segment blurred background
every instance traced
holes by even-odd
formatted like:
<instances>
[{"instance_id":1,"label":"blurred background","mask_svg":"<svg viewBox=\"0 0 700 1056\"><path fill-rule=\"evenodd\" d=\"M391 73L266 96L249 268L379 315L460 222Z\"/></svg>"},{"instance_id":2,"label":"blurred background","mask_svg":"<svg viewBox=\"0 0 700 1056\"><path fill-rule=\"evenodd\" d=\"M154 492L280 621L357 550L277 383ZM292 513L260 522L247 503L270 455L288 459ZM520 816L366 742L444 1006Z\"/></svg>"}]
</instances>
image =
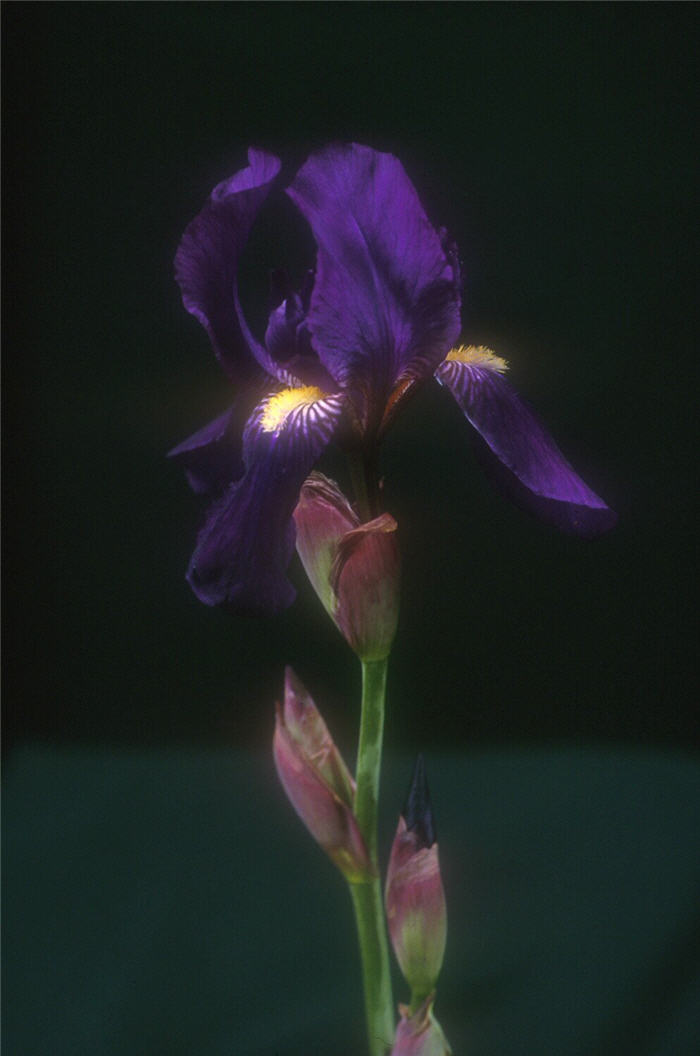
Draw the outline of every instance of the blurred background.
<instances>
[{"instance_id":1,"label":"blurred background","mask_svg":"<svg viewBox=\"0 0 700 1056\"><path fill-rule=\"evenodd\" d=\"M685 774L653 831L678 832L674 847L692 847L697 804L694 590L694 312L697 286L695 40L691 7L662 5L288 4L10 4L4 5L4 274L5 773L16 891L17 993L43 995L53 956L73 961L86 948L71 912L94 937L104 918L78 913L75 878L55 862L97 830L103 834L86 876L111 906L106 879L131 817L142 819L144 845L126 843L135 863L163 821L153 788L176 826L177 780L200 783L211 751L226 772L232 760L266 760L223 810L233 825L251 796L271 797L286 839L306 848L273 784L268 751L283 667L290 662L321 705L338 742L352 755L360 678L353 658L293 563L298 602L272 621L237 620L196 602L183 578L203 509L165 452L229 405L231 393L200 326L183 310L171 268L178 240L216 182L243 166L249 143L277 152L289 179L310 150L333 139L362 141L400 156L433 222L446 225L459 243L464 275L463 339L491 345L511 362L511 379L537 410L579 472L620 514L617 530L592 544L562 537L509 506L482 477L457 408L438 387L426 389L397 424L383 450L387 507L399 520L405 567L401 622L390 674L386 740L390 752L451 753L441 777L459 838L459 753L473 761L469 786L492 787L504 759L518 759L511 806L531 787L533 760L559 759L540 800L554 806L588 794L591 764L602 783L600 820L639 789L668 789L676 778L614 768L600 778L599 758L660 759ZM289 202L279 195L260 215L244 262L243 300L253 327L262 334L268 308L268 271L284 264L297 279L313 261L313 241ZM153 1028L173 1011L166 995L160 1007L134 1014L132 1035L54 1033L54 1052L185 1052L194 1048ZM13 1053L48 1052L40 1038L32 1002L16 1021ZM230 1049L201 1043L198 1052L310 1052L293 1032L285 1045L253 1038ZM514 1027L510 1041L482 1032L474 1052L532 1053ZM467 1003L495 1009L515 963L492 990L483 977ZM97 961L90 953L56 1007L72 1007ZM663 867L652 859L640 917L657 905ZM607 1050L583 1040L577 1050L543 1037L551 1052L627 1052L614 1034ZM228 786L209 777L202 819ZM57 867L70 911L54 917ZM32 927L48 974L30 957ZM694 962L684 938L679 979ZM95 1003L78 1020L106 1023ZM176 860L199 861L183 844ZM59 928L48 948L45 926Z\"/></svg>"}]
</instances>

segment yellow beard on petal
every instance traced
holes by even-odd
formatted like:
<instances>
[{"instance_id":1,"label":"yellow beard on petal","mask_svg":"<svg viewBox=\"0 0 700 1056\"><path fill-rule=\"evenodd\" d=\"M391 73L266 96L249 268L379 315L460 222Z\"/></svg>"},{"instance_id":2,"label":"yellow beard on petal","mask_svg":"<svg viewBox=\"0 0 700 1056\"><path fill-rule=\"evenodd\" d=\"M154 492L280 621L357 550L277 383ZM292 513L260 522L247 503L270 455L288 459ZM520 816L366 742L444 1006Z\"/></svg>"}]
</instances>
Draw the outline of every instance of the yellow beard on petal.
<instances>
[{"instance_id":1,"label":"yellow beard on petal","mask_svg":"<svg viewBox=\"0 0 700 1056\"><path fill-rule=\"evenodd\" d=\"M281 428L290 413L298 407L311 404L324 398L324 393L317 386L303 386L284 390L269 397L266 403L260 422L262 430L266 432L273 432Z\"/></svg>"},{"instance_id":2,"label":"yellow beard on petal","mask_svg":"<svg viewBox=\"0 0 700 1056\"><path fill-rule=\"evenodd\" d=\"M505 373L508 369L508 364L506 360L496 354L485 346L466 346L462 345L451 350L446 357L446 362L455 361L484 367L498 373Z\"/></svg>"}]
</instances>

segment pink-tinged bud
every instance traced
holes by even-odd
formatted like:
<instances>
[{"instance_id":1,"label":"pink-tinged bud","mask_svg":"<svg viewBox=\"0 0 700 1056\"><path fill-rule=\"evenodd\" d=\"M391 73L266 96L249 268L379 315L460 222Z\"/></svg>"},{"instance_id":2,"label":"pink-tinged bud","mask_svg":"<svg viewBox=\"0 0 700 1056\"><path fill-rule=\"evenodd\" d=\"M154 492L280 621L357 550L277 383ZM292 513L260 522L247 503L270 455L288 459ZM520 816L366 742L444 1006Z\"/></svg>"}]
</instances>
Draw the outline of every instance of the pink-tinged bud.
<instances>
[{"instance_id":1,"label":"pink-tinged bud","mask_svg":"<svg viewBox=\"0 0 700 1056\"><path fill-rule=\"evenodd\" d=\"M278 705L273 743L273 751L277 772L288 797L297 813L313 836L350 882L366 882L373 874L368 853L352 808L355 784L330 735L325 723L308 693L288 667L285 674L285 697L283 706Z\"/></svg>"},{"instance_id":2,"label":"pink-tinged bud","mask_svg":"<svg viewBox=\"0 0 700 1056\"><path fill-rule=\"evenodd\" d=\"M412 1016L407 1006L399 1004L400 1021L397 1028L394 1045L389 1056L452 1056L452 1051L437 1020L433 1017L432 1010L435 995L431 993Z\"/></svg>"},{"instance_id":3,"label":"pink-tinged bud","mask_svg":"<svg viewBox=\"0 0 700 1056\"><path fill-rule=\"evenodd\" d=\"M387 874L385 893L388 928L394 950L403 974L416 996L422 998L433 990L442 965L446 941L446 906L438 859L438 848L423 761L419 755L412 782L392 847Z\"/></svg>"},{"instance_id":4,"label":"pink-tinged bud","mask_svg":"<svg viewBox=\"0 0 700 1056\"><path fill-rule=\"evenodd\" d=\"M400 563L395 520L386 513L362 525L348 501L335 483L319 473L313 473L304 484L294 515L297 533L297 549L307 574L324 606L358 656L365 661L384 659L389 653L397 626Z\"/></svg>"}]
</instances>

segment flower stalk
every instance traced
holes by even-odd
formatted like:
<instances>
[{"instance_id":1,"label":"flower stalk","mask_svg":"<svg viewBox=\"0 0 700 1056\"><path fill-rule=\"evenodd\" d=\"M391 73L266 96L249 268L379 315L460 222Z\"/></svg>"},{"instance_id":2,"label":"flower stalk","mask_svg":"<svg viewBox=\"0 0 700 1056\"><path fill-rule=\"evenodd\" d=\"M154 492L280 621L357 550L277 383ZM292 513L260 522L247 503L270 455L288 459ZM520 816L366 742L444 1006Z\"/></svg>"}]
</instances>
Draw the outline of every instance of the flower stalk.
<instances>
[{"instance_id":1,"label":"flower stalk","mask_svg":"<svg viewBox=\"0 0 700 1056\"><path fill-rule=\"evenodd\" d=\"M362 706L356 777L354 812L377 876L369 882L350 885L355 913L361 957L370 1056L385 1056L390 1050L395 1029L391 987L387 936L377 858L377 817L385 702L387 664L385 660L362 662Z\"/></svg>"},{"instance_id":2,"label":"flower stalk","mask_svg":"<svg viewBox=\"0 0 700 1056\"><path fill-rule=\"evenodd\" d=\"M238 393L232 407L170 451L183 466L193 490L212 499L188 568L187 579L199 600L245 616L276 613L292 605L296 592L287 574L295 543L308 577L332 620L362 663L362 707L356 777L353 781L318 710L302 685L288 671L283 705L278 708L273 750L279 777L298 816L348 880L354 905L361 955L371 1056L449 1056L449 1046L431 1010L445 945L446 913L424 771L419 764L392 849L386 893L390 938L412 995L410 1006L402 1005L395 1037L387 936L377 857L377 821L387 662L398 622L400 556L394 518L381 511L381 486L377 473L378 444L407 400L434 378L454 399L463 414L484 467L515 504L565 532L589 539L612 528L616 514L581 480L538 419L504 377L508 364L485 346L456 344L460 331L461 283L458 250L444 229L433 228L399 159L353 142L332 145L310 156L285 191L314 233L316 266L297 293L283 273L275 272L275 303L262 341L250 329L239 298L238 274L254 221L281 174L279 158L250 147L247 166L219 184L184 233L174 268L185 308L206 330L214 351ZM352 506L332 480L312 471L333 440L347 453L356 504Z\"/></svg>"},{"instance_id":3,"label":"flower stalk","mask_svg":"<svg viewBox=\"0 0 700 1056\"><path fill-rule=\"evenodd\" d=\"M369 521L378 514L379 510L377 478L373 468L373 458L365 451L355 450L347 453L347 461L356 507L363 521Z\"/></svg>"}]
</instances>

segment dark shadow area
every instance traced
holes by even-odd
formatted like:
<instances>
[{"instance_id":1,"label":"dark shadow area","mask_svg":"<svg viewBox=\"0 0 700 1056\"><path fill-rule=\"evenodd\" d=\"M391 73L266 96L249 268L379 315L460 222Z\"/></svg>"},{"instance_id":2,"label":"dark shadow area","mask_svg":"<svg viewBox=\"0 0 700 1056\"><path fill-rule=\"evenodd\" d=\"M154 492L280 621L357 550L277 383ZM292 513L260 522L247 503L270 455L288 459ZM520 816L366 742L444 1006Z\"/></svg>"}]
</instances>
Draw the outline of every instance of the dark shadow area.
<instances>
[{"instance_id":1,"label":"dark shadow area","mask_svg":"<svg viewBox=\"0 0 700 1056\"><path fill-rule=\"evenodd\" d=\"M687 745L697 740L694 685L692 403L686 366L695 354L695 180L690 169L696 57L688 8L651 5L532 6L470 5L164 5L16 4L4 5L4 302L5 742L266 744L284 663L295 664L341 733L352 728L357 676L351 659L294 565L300 600L287 614L267 622L235 620L197 604L183 578L203 510L164 452L228 405L232 395L201 330L182 308L171 270L178 239L215 182L242 165L249 142L280 152L290 176L311 146L350 137L400 154L434 222L446 224L459 244L464 267L464 339L492 344L511 361L511 379L537 409L573 463L621 515L615 532L589 545L532 522L491 490L469 450L465 423L444 392L427 389L408 406L382 451L388 509L399 519L405 563L402 617L391 677L390 744L436 744L552 739ZM268 269L286 263L297 277L313 260L313 241L289 203L279 199L259 219L244 264L243 300L258 333L265 322Z\"/></svg>"}]
</instances>

